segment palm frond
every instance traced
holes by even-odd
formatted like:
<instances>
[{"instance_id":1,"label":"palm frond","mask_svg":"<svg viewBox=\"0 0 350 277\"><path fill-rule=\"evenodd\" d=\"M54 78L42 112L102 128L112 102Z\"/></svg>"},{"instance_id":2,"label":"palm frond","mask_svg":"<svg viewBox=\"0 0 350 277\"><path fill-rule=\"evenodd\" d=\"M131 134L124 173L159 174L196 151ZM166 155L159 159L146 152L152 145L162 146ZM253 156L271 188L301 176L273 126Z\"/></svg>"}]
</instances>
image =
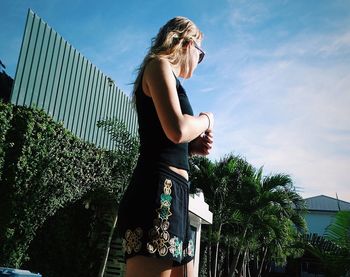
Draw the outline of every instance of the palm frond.
<instances>
[{"instance_id":1,"label":"palm frond","mask_svg":"<svg viewBox=\"0 0 350 277\"><path fill-rule=\"evenodd\" d=\"M331 225L327 227L325 234L326 238L340 246L340 247L348 249L350 255L350 211L339 211L336 215L335 220Z\"/></svg>"}]
</instances>

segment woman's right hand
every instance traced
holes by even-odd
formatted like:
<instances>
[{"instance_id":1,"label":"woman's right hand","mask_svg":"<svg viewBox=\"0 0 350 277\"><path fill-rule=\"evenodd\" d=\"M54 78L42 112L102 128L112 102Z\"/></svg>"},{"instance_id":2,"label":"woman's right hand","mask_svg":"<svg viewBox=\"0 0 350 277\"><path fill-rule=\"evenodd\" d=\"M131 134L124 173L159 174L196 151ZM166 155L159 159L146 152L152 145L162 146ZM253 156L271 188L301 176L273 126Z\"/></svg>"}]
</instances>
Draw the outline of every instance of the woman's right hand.
<instances>
[{"instance_id":1,"label":"woman's right hand","mask_svg":"<svg viewBox=\"0 0 350 277\"><path fill-rule=\"evenodd\" d=\"M213 136L212 132L208 131L207 131L196 138L189 143L189 152L191 156L193 155L197 155L204 156L209 155L211 149L213 144Z\"/></svg>"},{"instance_id":2,"label":"woman's right hand","mask_svg":"<svg viewBox=\"0 0 350 277\"><path fill-rule=\"evenodd\" d=\"M208 128L204 131L207 132L213 132L214 122L214 117L213 113L209 112L202 112L198 115L201 116L205 116L208 120Z\"/></svg>"}]
</instances>

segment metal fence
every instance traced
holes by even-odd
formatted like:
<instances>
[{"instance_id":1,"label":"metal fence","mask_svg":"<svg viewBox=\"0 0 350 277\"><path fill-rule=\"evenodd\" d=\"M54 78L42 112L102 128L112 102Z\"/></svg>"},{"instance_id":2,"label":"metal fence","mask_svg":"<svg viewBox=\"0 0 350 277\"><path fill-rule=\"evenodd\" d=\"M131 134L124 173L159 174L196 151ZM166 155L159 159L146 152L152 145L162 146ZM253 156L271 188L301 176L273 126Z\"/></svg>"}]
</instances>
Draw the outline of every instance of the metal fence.
<instances>
[{"instance_id":1,"label":"metal fence","mask_svg":"<svg viewBox=\"0 0 350 277\"><path fill-rule=\"evenodd\" d=\"M130 99L115 85L113 81L75 49L31 10L29 10L12 92L10 101L14 104L42 108L57 121L61 121L67 129L82 139L93 143L99 146L110 150L116 147L105 131L95 125L98 120L115 118L121 120L132 134L137 134L137 120L136 113Z\"/></svg>"}]
</instances>

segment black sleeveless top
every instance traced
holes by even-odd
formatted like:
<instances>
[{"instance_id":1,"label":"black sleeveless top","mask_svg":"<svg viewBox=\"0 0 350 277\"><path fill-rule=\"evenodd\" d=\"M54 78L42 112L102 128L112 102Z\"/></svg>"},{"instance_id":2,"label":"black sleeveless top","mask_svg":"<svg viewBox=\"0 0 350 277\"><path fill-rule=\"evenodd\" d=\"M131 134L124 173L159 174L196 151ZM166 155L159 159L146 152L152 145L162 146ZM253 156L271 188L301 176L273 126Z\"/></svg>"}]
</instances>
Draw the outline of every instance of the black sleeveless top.
<instances>
[{"instance_id":1,"label":"black sleeveless top","mask_svg":"<svg viewBox=\"0 0 350 277\"><path fill-rule=\"evenodd\" d=\"M145 94L142 88L142 77L140 83L135 93L136 99L136 109L137 109L140 143L140 154L138 164L140 164L148 167L156 166L160 164L163 164L187 170L189 170L188 157L188 143L184 143L176 144L169 140L163 130L154 105L152 98ZM193 111L186 93L179 80L175 75L176 81L176 86L180 104L181 110L183 114L193 115Z\"/></svg>"}]
</instances>

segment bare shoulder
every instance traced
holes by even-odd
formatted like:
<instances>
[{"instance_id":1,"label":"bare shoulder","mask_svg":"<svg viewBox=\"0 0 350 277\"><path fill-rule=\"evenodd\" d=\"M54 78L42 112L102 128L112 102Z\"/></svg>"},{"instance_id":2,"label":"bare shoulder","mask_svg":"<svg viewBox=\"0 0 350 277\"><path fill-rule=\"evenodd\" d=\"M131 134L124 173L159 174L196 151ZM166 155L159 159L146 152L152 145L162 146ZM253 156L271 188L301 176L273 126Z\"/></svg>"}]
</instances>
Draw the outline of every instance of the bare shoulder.
<instances>
[{"instance_id":1,"label":"bare shoulder","mask_svg":"<svg viewBox=\"0 0 350 277\"><path fill-rule=\"evenodd\" d=\"M170 68L170 64L168 60L164 58L156 57L152 59L151 59L147 65L146 68L151 69L163 69Z\"/></svg>"},{"instance_id":2,"label":"bare shoulder","mask_svg":"<svg viewBox=\"0 0 350 277\"><path fill-rule=\"evenodd\" d=\"M163 58L154 58L146 65L145 72L144 72L146 80L159 79L157 80L165 79L169 80L169 79L172 75L172 70L169 61Z\"/></svg>"},{"instance_id":3,"label":"bare shoulder","mask_svg":"<svg viewBox=\"0 0 350 277\"><path fill-rule=\"evenodd\" d=\"M153 98L159 98L168 97L168 98L177 96L176 84L176 80L173 74L172 68L168 60L163 58L154 58L147 64L144 72L143 81L142 85L144 90L145 94ZM164 98L160 102L164 103Z\"/></svg>"}]
</instances>

